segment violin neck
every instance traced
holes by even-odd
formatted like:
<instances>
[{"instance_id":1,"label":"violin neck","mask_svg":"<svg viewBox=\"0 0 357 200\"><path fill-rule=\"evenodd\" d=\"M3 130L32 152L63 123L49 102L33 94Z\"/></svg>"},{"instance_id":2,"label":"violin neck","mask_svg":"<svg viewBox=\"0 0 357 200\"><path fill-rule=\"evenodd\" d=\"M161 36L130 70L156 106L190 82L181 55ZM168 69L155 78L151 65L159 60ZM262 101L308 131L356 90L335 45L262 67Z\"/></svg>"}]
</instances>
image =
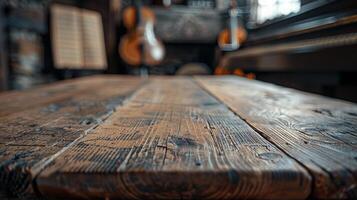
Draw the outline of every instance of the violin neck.
<instances>
[{"instance_id":1,"label":"violin neck","mask_svg":"<svg viewBox=\"0 0 357 200\"><path fill-rule=\"evenodd\" d=\"M239 44L237 38L236 38L238 26L238 9L236 0L231 0L231 5L229 11L229 26L231 43L234 45L239 46Z\"/></svg>"},{"instance_id":2,"label":"violin neck","mask_svg":"<svg viewBox=\"0 0 357 200\"><path fill-rule=\"evenodd\" d=\"M142 22L142 16L141 12L142 2L141 0L134 0L134 3L133 4L135 8L136 12L136 26L139 26Z\"/></svg>"}]
</instances>

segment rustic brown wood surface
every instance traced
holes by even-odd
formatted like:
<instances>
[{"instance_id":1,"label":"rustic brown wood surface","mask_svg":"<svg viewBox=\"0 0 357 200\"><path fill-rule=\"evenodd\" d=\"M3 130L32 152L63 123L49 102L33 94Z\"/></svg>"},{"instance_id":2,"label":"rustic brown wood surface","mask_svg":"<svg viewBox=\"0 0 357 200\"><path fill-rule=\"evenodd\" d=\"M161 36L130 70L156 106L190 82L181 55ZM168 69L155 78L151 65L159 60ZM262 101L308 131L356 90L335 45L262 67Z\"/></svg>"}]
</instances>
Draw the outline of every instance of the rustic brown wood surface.
<instances>
[{"instance_id":1,"label":"rustic brown wood surface","mask_svg":"<svg viewBox=\"0 0 357 200\"><path fill-rule=\"evenodd\" d=\"M196 78L202 86L228 106L251 126L268 140L277 146L283 151L295 159L307 168L313 176L313 196L319 198L357 198L357 106L354 104L305 93L257 81L251 81L234 77L216 78L202 78Z\"/></svg>"},{"instance_id":2,"label":"rustic brown wood surface","mask_svg":"<svg viewBox=\"0 0 357 200\"><path fill-rule=\"evenodd\" d=\"M268 142L218 101L209 95L188 78L155 78L137 92L128 103L121 107L99 127L88 134L55 159L51 165L38 177L37 182L39 191L46 196L71 196L83 198L122 198L153 199L162 198L173 199L202 198L229 199L238 197L247 198L306 198L310 191L310 178L305 170L290 158Z\"/></svg>"},{"instance_id":3,"label":"rustic brown wood surface","mask_svg":"<svg viewBox=\"0 0 357 200\"><path fill-rule=\"evenodd\" d=\"M0 185L2 190L19 195L25 193L33 193L31 184L33 179L42 168L42 166L65 147L102 121L105 118L129 95L144 82L138 78L111 76L96 76L51 85L21 92L11 92L0 95Z\"/></svg>"},{"instance_id":4,"label":"rustic brown wood surface","mask_svg":"<svg viewBox=\"0 0 357 200\"><path fill-rule=\"evenodd\" d=\"M357 194L357 159L357 105L264 83L235 77L151 77L146 80L133 77L113 76L97 76L71 81L67 81L27 91L0 94L0 182L2 189L19 194L33 194L48 198L153 199L188 199L205 197L211 199L252 198L264 199L347 198L355 198Z\"/></svg>"}]
</instances>

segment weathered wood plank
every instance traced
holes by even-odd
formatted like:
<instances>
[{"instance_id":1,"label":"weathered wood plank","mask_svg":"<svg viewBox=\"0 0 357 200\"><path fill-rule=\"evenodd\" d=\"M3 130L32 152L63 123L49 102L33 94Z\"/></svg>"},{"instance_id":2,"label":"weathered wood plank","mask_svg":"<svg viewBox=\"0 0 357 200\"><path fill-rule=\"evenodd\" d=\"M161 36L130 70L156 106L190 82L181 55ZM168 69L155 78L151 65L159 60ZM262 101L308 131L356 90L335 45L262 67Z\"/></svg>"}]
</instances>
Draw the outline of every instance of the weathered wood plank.
<instances>
[{"instance_id":1,"label":"weathered wood plank","mask_svg":"<svg viewBox=\"0 0 357 200\"><path fill-rule=\"evenodd\" d=\"M310 177L302 167L261 136L235 115L226 107L203 90L189 78L171 78L152 78L149 83L136 92L132 98L123 106L119 108L102 124L82 138L53 160L45 170L40 173L36 180L36 184L40 193L47 197L97 198L108 199L116 198L153 199L161 198L172 199L207 198L212 199L249 198L265 199L270 198L306 198L310 193Z\"/></svg>"},{"instance_id":2,"label":"weathered wood plank","mask_svg":"<svg viewBox=\"0 0 357 200\"><path fill-rule=\"evenodd\" d=\"M86 91L90 88L97 85L112 81L116 78L112 76L104 77L106 76L92 76L89 77L74 79L58 82L43 86L41 86L31 89L23 91L17 91L5 92L0 94L0 117L8 117L8 115L14 114L18 112L22 112L27 109L31 109L42 106L46 105L52 102L59 101L62 99L67 99L81 92Z\"/></svg>"},{"instance_id":3,"label":"weathered wood plank","mask_svg":"<svg viewBox=\"0 0 357 200\"><path fill-rule=\"evenodd\" d=\"M323 97L277 86L271 84L234 77L221 77L217 78L201 77L197 77L197 81L212 94L226 104L238 115L263 135L267 139L275 144L285 152L304 165L311 173L314 177L314 196L318 198L356 198L357 188L357 106L354 104L338 100Z\"/></svg>"},{"instance_id":4,"label":"weathered wood plank","mask_svg":"<svg viewBox=\"0 0 357 200\"><path fill-rule=\"evenodd\" d=\"M94 127L102 121L107 116L142 84L144 81L138 78L118 76L95 76L51 85L46 87L39 88L29 91L7 93L0 96L0 102L7 104L0 106L0 184L2 190L19 195L25 193L32 193L33 189L31 183L33 179L42 168L43 164L66 146L86 133L86 131Z\"/></svg>"}]
</instances>

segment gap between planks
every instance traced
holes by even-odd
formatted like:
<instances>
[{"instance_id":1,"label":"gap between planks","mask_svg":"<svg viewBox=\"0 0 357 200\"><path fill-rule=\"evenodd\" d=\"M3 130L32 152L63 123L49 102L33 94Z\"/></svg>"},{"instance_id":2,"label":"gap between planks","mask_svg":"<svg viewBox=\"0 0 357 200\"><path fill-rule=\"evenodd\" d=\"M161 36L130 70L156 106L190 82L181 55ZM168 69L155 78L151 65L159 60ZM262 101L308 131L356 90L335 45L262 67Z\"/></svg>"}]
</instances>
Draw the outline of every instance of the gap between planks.
<instances>
[{"instance_id":1,"label":"gap between planks","mask_svg":"<svg viewBox=\"0 0 357 200\"><path fill-rule=\"evenodd\" d=\"M355 170L355 163L353 155L356 155L356 138L351 131L356 129L355 118L353 114L357 112L357 107L350 103L334 99L324 97L274 85L257 81L251 81L236 77L228 76L219 78L195 77L195 79L201 87L220 100L226 105L243 120L269 141L281 148L278 149L285 149L285 153L291 156L305 167L313 177L314 182L313 195L317 198L344 198L348 197L353 198L356 189ZM306 132L297 132L301 126L304 127L309 125L317 128L322 127L327 128L321 132L314 132L314 129L307 129ZM274 120L289 120L293 120L287 124L276 124ZM315 113L317 109L328 113ZM261 94L272 95L272 99L267 97ZM281 115L273 115L273 111L277 112ZM338 135L341 132L347 135ZM347 124L344 126L339 126L339 124ZM268 113L271 118L266 118ZM259 105L259 102L267 107ZM312 148L308 147L316 143ZM276 107L281 110L275 111ZM305 143L300 145L301 140ZM313 140L309 142L310 136ZM281 142L285 140L284 144ZM279 134L280 131L283 135ZM309 146L305 147L304 144Z\"/></svg>"},{"instance_id":2,"label":"gap between planks","mask_svg":"<svg viewBox=\"0 0 357 200\"><path fill-rule=\"evenodd\" d=\"M261 136L268 141L274 146L280 150L287 156L291 159L298 163L301 167L305 169L305 170L308 174L310 177L313 184L314 180L315 182L314 177L308 168L301 162L292 156L282 148L278 145L269 137L261 131L256 128L245 119L232 109L230 106L226 105L224 101L223 101L214 94L199 82L196 77L192 79L194 80L194 82L203 90L209 94L218 101L220 102L227 107L227 109L231 111L235 115L243 121L251 128ZM306 198L308 199L312 198L312 196L314 192L314 185L310 183L310 193L308 197Z\"/></svg>"},{"instance_id":3,"label":"gap between planks","mask_svg":"<svg viewBox=\"0 0 357 200\"><path fill-rule=\"evenodd\" d=\"M41 172L43 170L56 158L59 156L68 149L78 143L84 137L90 132L94 130L108 119L119 107L123 106L129 102L134 95L135 97L135 93L141 89L148 81L146 78L138 87L134 89L134 91L125 98L123 102L115 107L115 108L105 115L101 117L97 123L91 127L85 130L83 134L82 134L76 139L72 142L63 148L55 154L49 157L43 159L34 165L31 169L31 173L34 174L33 185L35 191L37 192L40 190L37 188L37 184L36 181L37 177Z\"/></svg>"},{"instance_id":4,"label":"gap between planks","mask_svg":"<svg viewBox=\"0 0 357 200\"><path fill-rule=\"evenodd\" d=\"M36 114L42 117L45 123L33 124L34 119L27 117L22 121L14 123L17 116L3 117L1 123L1 127L13 127L11 131L7 129L3 130L1 135L4 139L10 141L0 145L1 149L1 161L0 166L3 170L0 173L1 189L6 191L13 195L31 197L34 193L34 183L33 179L41 169L34 169L35 165L41 168L41 164L45 163L46 159L59 152L64 147L79 137L81 137L86 130L95 127L95 124L100 123L112 113L115 108L125 102L127 97L130 97L139 87L144 85L145 80L132 77L105 75L107 76L95 76L60 82L35 88L31 90L19 92L10 92L0 95L0 101L11 102L11 105L25 103L31 98L32 107L25 106L19 115L29 116ZM62 138L59 132L52 133L57 135L54 139L61 139L59 143L52 141L47 137L39 142L36 140L28 140L37 143L33 145L27 145L28 136L44 136L43 131L50 131L60 124L47 125L58 120L60 119L61 125L67 127L74 127L70 129L61 129L62 132L70 133L72 135L62 135L62 137L72 136L66 139ZM8 136L10 133L15 134L22 132L23 128L28 128L29 132L18 137L18 140ZM82 118L95 119L94 123L82 124ZM45 110L43 109L57 104L61 105L58 109L52 110ZM80 95L71 97L73 90L80 91ZM40 97L45 94L42 100L36 102L36 95ZM10 147L23 147L15 152ZM94 109L84 112L80 109L86 109L94 107ZM43 130L35 130L36 126L41 128L44 126ZM1 108L1 110L7 112L6 106ZM43 144L42 146L42 142L48 142L50 145ZM100 90L92 85L100 86ZM58 118L60 114L67 116ZM84 86L88 92L83 92ZM10 101L9 97L16 98ZM127 85L123 89L123 83ZM83 105L78 102L85 102ZM75 127L79 131L74 131ZM80 125L72 126L78 123ZM115 86L120 83L119 87ZM51 100L46 99L48 96Z\"/></svg>"}]
</instances>

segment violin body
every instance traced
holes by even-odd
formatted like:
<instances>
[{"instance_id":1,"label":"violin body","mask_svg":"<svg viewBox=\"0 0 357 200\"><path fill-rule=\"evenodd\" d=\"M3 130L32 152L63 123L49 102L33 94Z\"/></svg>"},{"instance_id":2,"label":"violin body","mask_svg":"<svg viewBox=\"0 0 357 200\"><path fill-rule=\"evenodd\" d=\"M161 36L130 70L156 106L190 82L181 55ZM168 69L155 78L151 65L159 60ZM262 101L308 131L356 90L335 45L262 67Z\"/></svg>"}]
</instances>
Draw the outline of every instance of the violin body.
<instances>
[{"instance_id":1,"label":"violin body","mask_svg":"<svg viewBox=\"0 0 357 200\"><path fill-rule=\"evenodd\" d=\"M124 24L129 31L126 35L122 37L119 47L119 53L123 60L127 63L134 66L144 65L153 66L159 64L163 60L165 53L164 45L162 43L155 35L154 30L155 17L153 13L149 8L145 7L136 8L134 7L130 7L124 10L123 17ZM135 12L139 12L140 19L137 19L138 13Z\"/></svg>"}]
</instances>

